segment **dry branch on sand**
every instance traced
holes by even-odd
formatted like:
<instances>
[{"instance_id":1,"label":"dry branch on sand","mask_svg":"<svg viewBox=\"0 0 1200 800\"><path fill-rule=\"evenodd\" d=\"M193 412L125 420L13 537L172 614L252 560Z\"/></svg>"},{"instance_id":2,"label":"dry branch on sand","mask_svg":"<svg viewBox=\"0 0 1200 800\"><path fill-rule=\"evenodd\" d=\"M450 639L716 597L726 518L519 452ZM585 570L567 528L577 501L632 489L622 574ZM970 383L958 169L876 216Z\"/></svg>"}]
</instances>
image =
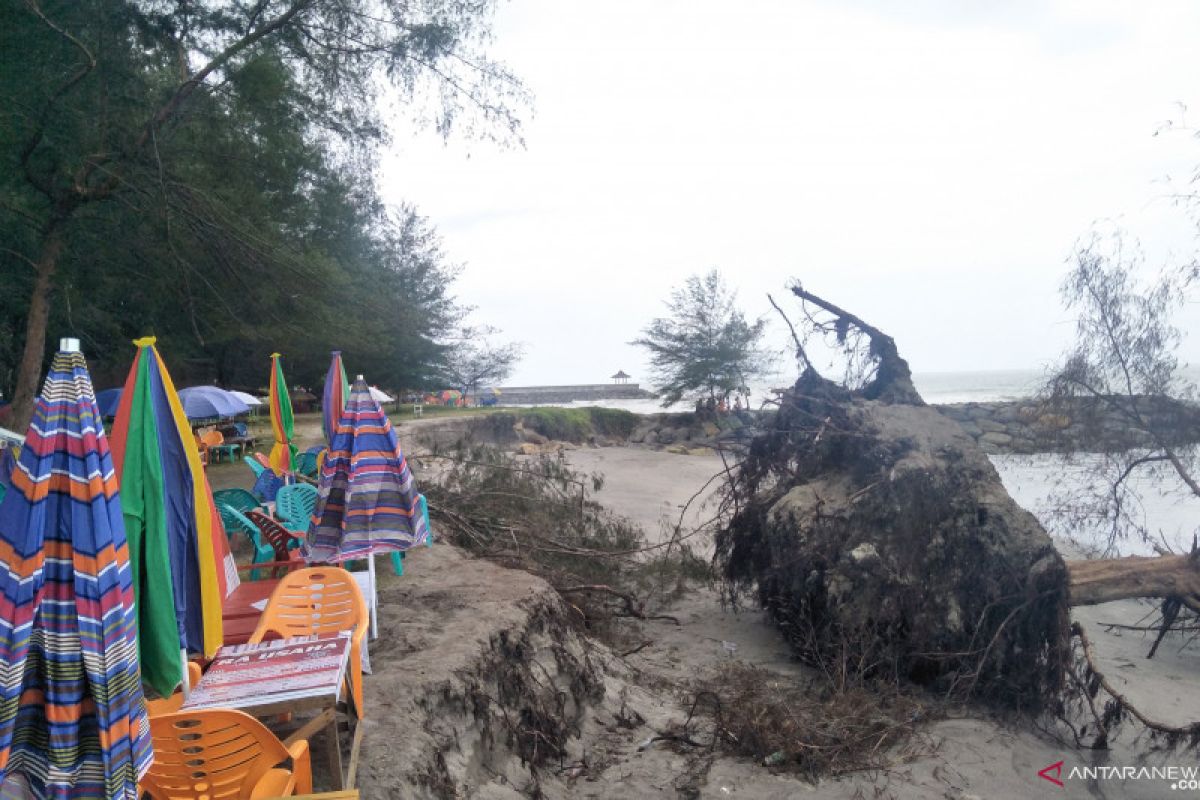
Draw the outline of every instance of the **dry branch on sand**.
<instances>
[{"instance_id":1,"label":"dry branch on sand","mask_svg":"<svg viewBox=\"0 0 1200 800\"><path fill-rule=\"evenodd\" d=\"M450 465L439 481L427 490L431 513L443 534L473 554L539 575L548 581L560 594L579 622L592 633L606 633L609 620L621 617L674 620L669 616L650 613L645 600L653 579L670 570L680 575L705 568L684 544L671 549L647 544L642 529L587 499L587 486L601 479L575 474L560 459L546 455L524 460L517 460L494 448L461 444L452 452L439 455Z\"/></svg>"},{"instance_id":2,"label":"dry branch on sand","mask_svg":"<svg viewBox=\"0 0 1200 800\"><path fill-rule=\"evenodd\" d=\"M797 773L808 779L868 770L882 770L932 751L933 745L922 741L913 744L910 737L929 715L925 704L909 694L859 686L805 686L773 672L734 661L712 676L698 681L689 715L679 729L661 737L696 747L718 748L732 754L750 758L773 769Z\"/></svg>"}]
</instances>

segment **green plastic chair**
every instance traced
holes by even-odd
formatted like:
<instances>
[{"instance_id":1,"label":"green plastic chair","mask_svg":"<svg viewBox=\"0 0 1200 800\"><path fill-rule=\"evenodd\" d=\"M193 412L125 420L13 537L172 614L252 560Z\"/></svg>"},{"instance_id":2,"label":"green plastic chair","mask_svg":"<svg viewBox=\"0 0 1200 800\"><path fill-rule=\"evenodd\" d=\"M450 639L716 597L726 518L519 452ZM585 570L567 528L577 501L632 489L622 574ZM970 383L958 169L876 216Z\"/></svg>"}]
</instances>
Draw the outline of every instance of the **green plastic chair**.
<instances>
[{"instance_id":1,"label":"green plastic chair","mask_svg":"<svg viewBox=\"0 0 1200 800\"><path fill-rule=\"evenodd\" d=\"M276 517L289 529L303 532L307 532L311 518L315 511L319 495L317 488L311 485L302 483L283 486L278 491L275 501Z\"/></svg>"},{"instance_id":2,"label":"green plastic chair","mask_svg":"<svg viewBox=\"0 0 1200 800\"><path fill-rule=\"evenodd\" d=\"M213 491L214 503L227 505L242 513L255 510L262 510L262 506L256 497L250 492L241 488L232 488Z\"/></svg>"},{"instance_id":3,"label":"green plastic chair","mask_svg":"<svg viewBox=\"0 0 1200 800\"><path fill-rule=\"evenodd\" d=\"M314 479L318 477L318 453L308 452L298 453L295 462L295 473Z\"/></svg>"},{"instance_id":4,"label":"green plastic chair","mask_svg":"<svg viewBox=\"0 0 1200 800\"><path fill-rule=\"evenodd\" d=\"M426 542L427 546L432 547L434 536L430 525L427 500L422 493L418 497L418 505L424 521L427 532ZM393 569L395 575L399 576L403 575L403 569L404 551L392 551L391 556L391 561Z\"/></svg>"},{"instance_id":5,"label":"green plastic chair","mask_svg":"<svg viewBox=\"0 0 1200 800\"><path fill-rule=\"evenodd\" d=\"M268 468L252 457L247 457L244 461L251 470L254 476L255 480Z\"/></svg>"},{"instance_id":6,"label":"green plastic chair","mask_svg":"<svg viewBox=\"0 0 1200 800\"><path fill-rule=\"evenodd\" d=\"M254 523L241 512L231 506L218 503L218 510L225 528L226 534L231 540L235 532L244 533L251 542L254 552L251 564L255 564L273 561L275 554L274 548L269 544L263 543L260 530ZM260 570L252 570L250 574L251 580L260 580Z\"/></svg>"}]
</instances>

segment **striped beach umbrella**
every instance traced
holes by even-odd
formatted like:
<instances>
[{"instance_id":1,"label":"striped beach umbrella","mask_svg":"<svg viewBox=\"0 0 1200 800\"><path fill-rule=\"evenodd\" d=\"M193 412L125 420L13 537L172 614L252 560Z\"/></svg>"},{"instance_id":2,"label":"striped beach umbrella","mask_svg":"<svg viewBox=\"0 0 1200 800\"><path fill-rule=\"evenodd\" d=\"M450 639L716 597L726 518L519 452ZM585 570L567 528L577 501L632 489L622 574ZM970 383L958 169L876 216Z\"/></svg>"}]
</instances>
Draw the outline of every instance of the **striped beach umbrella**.
<instances>
[{"instance_id":1,"label":"striped beach umbrella","mask_svg":"<svg viewBox=\"0 0 1200 800\"><path fill-rule=\"evenodd\" d=\"M53 798L136 798L138 780L153 759L139 672L132 577L117 480L87 367L76 340L64 340L46 379L12 479L12 487L0 509L0 782L12 772L25 776L39 796Z\"/></svg>"},{"instance_id":2,"label":"striped beach umbrella","mask_svg":"<svg viewBox=\"0 0 1200 800\"><path fill-rule=\"evenodd\" d=\"M295 431L291 401L282 369L280 353L273 353L269 392L270 417L274 440L274 444L269 457L272 468L280 475L294 471L297 448L291 441Z\"/></svg>"},{"instance_id":3,"label":"striped beach umbrella","mask_svg":"<svg viewBox=\"0 0 1200 800\"><path fill-rule=\"evenodd\" d=\"M138 604L140 657L145 680L161 694L168 695L181 680L187 653L211 657L222 644L221 610L224 536L220 526L194 437L185 410L152 336L134 341L137 351L118 407L111 438L114 465L120 481L126 532L133 553L134 581Z\"/></svg>"},{"instance_id":4,"label":"striped beach umbrella","mask_svg":"<svg viewBox=\"0 0 1200 800\"><path fill-rule=\"evenodd\" d=\"M370 394L366 383L360 375L353 385L348 403L335 429L329 452L322 466L318 483L319 499L306 540L306 556L310 562L337 562L364 557L376 552L404 550L426 541L429 533L419 506L419 495L390 421Z\"/></svg>"},{"instance_id":5,"label":"striped beach umbrella","mask_svg":"<svg viewBox=\"0 0 1200 800\"><path fill-rule=\"evenodd\" d=\"M349 396L350 389L342 360L340 351L333 351L331 362L324 384L322 408L323 414L323 430L325 434L326 442L330 442L337 423L341 416Z\"/></svg>"}]
</instances>

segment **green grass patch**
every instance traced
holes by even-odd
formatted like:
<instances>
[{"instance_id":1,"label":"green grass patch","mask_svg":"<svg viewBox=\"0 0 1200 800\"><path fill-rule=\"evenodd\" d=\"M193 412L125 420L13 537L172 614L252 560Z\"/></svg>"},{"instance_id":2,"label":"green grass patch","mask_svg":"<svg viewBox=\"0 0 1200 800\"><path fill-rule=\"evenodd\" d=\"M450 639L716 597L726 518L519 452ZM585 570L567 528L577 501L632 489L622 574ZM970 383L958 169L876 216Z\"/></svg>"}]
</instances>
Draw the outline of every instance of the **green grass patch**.
<instances>
[{"instance_id":1,"label":"green grass patch","mask_svg":"<svg viewBox=\"0 0 1200 800\"><path fill-rule=\"evenodd\" d=\"M591 436L628 437L637 425L638 416L625 410L594 407L572 408L546 407L534 407L513 414L527 428L553 440L576 442L582 442Z\"/></svg>"}]
</instances>

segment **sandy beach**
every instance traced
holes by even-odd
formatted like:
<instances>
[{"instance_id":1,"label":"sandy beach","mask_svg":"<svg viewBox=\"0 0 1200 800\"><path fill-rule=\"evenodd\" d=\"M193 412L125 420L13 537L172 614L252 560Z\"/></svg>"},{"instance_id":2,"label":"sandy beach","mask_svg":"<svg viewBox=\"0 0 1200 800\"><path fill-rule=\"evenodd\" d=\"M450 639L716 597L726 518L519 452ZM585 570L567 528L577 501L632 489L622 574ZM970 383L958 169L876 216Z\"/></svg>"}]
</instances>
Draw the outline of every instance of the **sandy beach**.
<instances>
[{"instance_id":1,"label":"sandy beach","mask_svg":"<svg viewBox=\"0 0 1200 800\"><path fill-rule=\"evenodd\" d=\"M1138 756L1150 743L1132 740L1132 727L1106 752L1079 752L1048 736L964 711L964 716L935 723L925 730L938 755L899 765L891 773L826 781L817 787L773 775L761 766L725 759L710 773L707 790L713 797L736 796L752 798L873 796L875 789L897 798L944 797L1024 797L1055 790L1067 797L1138 798L1176 796L1166 783L1150 781L1070 781L1061 789L1037 777L1038 770L1063 759L1064 766L1166 764L1195 765L1194 755L1185 753ZM1145 658L1152 639L1145 634L1105 628L1100 622L1135 625L1154 610L1149 602L1126 601L1076 609L1073 617L1086 626L1103 670L1138 707L1161 721L1183 725L1200 718L1200 649L1184 646L1179 636L1170 637L1151 661ZM674 611L684 624L649 623L655 644L630 659L634 663L662 674L689 675L712 666L718 659L736 657L787 676L801 674L777 633L756 610L734 614L721 607L717 593L704 589L680 601ZM666 522L674 524L679 508L724 466L718 457L680 456L644 448L622 447L571 451L566 457L579 471L604 473L607 481L596 499L653 530ZM732 656L721 647L723 640L738 645ZM666 764L645 769L650 776ZM1062 542L1066 555L1076 555Z\"/></svg>"},{"instance_id":2,"label":"sandy beach","mask_svg":"<svg viewBox=\"0 0 1200 800\"><path fill-rule=\"evenodd\" d=\"M1062 760L1064 777L1075 767L1192 766L1196 759L1186 752L1152 752L1152 743L1128 724L1105 751L1080 751L1049 732L974 708L959 708L919 729L910 746L889 755L890 769L826 779L815 785L744 759L682 752L660 744L644 747L645 739L682 721L686 713L679 700L687 683L735 659L771 672L782 680L805 683L811 676L792 657L783 639L756 608L727 609L714 586L696 586L664 608L681 623L658 620L637 623L647 646L623 659L599 643L529 631L531 622L560 602L553 590L536 577L471 558L445 542L410 553L404 577L384 576L381 591L381 638L371 647L375 673L365 679L370 713L361 781L365 797L393 796L397 786L413 787L412 767L435 751L467 797L522 797L520 770L511 757L489 762L470 741L479 724L434 702L431 695L455 697L494 656L498 641L514 636L535 637L538 654L563 647L585 653L604 675L603 696L579 711L578 734L569 745L576 760L541 781L547 797L622 797L863 798L1000 798L1042 796L1106 798L1148 798L1178 796L1164 780L1067 779L1061 788L1038 776L1039 771ZM562 453L573 470L604 475L603 487L592 498L643 527L652 542L681 521L687 530L709 520L724 464L717 455L678 455L642 446L582 447ZM1148 602L1125 601L1075 610L1075 618L1085 624L1103 671L1135 704L1161 721L1183 725L1200 718L1200 652L1176 636L1169 636L1153 660L1144 658L1151 642L1147 635L1100 624L1135 625L1154 609ZM405 751L415 760L404 769L397 765L390 741L415 727L424 731ZM415 436L425 423L400 425L419 482L425 468ZM645 721L631 729L613 722L626 706ZM240 483L239 464L212 470ZM712 543L701 537L694 543L707 554Z\"/></svg>"}]
</instances>

